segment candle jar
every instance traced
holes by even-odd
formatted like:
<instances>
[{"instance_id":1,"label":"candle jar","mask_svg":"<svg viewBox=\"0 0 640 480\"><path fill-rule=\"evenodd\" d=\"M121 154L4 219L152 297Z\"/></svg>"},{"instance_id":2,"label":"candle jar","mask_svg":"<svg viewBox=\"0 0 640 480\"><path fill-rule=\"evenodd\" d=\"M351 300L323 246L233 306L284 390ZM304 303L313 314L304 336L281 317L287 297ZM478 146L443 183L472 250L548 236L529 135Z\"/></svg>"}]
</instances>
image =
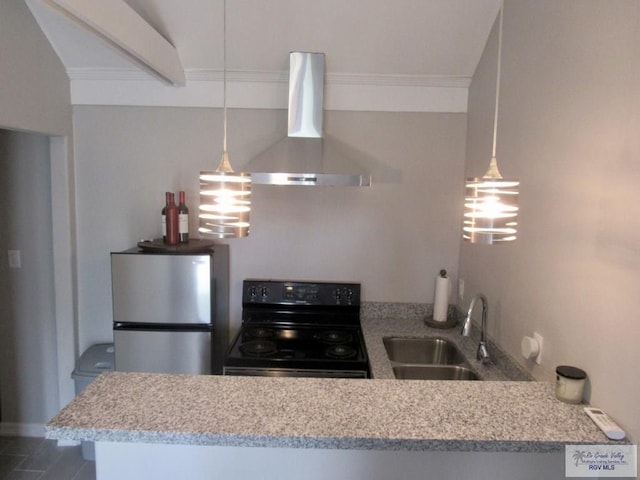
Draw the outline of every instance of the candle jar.
<instances>
[{"instance_id":1,"label":"candle jar","mask_svg":"<svg viewBox=\"0 0 640 480\"><path fill-rule=\"evenodd\" d=\"M567 403L578 404L582 402L584 393L584 388L587 375L586 372L578 368L570 366L558 366L556 369L557 378L556 387L556 397L560 400Z\"/></svg>"}]
</instances>

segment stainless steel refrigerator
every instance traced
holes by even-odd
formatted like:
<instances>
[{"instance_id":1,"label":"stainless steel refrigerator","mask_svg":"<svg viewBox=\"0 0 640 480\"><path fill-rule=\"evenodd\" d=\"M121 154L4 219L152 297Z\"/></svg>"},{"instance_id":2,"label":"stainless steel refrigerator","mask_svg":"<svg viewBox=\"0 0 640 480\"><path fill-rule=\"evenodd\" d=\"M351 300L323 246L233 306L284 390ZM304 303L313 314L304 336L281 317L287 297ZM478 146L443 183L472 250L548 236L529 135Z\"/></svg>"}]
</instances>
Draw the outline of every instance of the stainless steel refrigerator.
<instances>
[{"instance_id":1,"label":"stainless steel refrigerator","mask_svg":"<svg viewBox=\"0 0 640 480\"><path fill-rule=\"evenodd\" d=\"M224 356L228 343L229 258L227 245L216 245L207 251L196 253L163 253L143 251L137 248L111 254L114 344L115 354L115 371L202 374L221 374Z\"/></svg>"}]
</instances>

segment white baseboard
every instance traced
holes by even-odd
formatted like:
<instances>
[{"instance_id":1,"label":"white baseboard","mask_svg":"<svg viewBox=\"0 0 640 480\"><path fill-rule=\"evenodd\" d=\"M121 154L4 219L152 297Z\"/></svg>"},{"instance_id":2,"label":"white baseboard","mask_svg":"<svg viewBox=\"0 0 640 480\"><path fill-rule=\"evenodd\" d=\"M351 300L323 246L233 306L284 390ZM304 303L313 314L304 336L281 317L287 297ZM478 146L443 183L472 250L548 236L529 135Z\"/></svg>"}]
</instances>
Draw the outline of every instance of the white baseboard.
<instances>
[{"instance_id":1,"label":"white baseboard","mask_svg":"<svg viewBox=\"0 0 640 480\"><path fill-rule=\"evenodd\" d=\"M0 436L9 436L32 437L44 437L45 433L44 424L26 423L22 423L0 422Z\"/></svg>"}]
</instances>

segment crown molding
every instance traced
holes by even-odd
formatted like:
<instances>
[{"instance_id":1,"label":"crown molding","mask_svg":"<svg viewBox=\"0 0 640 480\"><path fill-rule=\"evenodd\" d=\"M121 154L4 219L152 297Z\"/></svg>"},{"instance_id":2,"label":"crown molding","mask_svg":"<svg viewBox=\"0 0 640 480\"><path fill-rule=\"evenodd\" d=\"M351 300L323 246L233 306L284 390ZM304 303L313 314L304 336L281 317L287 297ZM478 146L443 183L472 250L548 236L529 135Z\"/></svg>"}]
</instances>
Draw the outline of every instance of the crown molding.
<instances>
[{"instance_id":1,"label":"crown molding","mask_svg":"<svg viewBox=\"0 0 640 480\"><path fill-rule=\"evenodd\" d=\"M471 81L470 77L446 76L388 75L328 73L325 82L325 109L331 110L402 112L443 112L464 113L467 109L468 89ZM178 87L163 84L146 72L136 69L75 68L66 70L70 78L71 98L73 105L97 105L191 107L223 107L223 71L210 69L185 70L186 82L184 86ZM264 109L287 109L288 73L263 71L227 71L227 106L231 108Z\"/></svg>"}]
</instances>

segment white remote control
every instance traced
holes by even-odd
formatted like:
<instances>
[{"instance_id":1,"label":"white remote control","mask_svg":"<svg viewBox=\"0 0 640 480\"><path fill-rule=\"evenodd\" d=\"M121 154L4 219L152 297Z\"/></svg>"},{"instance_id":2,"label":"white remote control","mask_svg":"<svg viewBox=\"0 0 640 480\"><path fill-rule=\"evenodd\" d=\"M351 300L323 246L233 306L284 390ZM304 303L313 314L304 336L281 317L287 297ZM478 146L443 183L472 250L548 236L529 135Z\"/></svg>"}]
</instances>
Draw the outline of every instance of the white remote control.
<instances>
[{"instance_id":1,"label":"white remote control","mask_svg":"<svg viewBox=\"0 0 640 480\"><path fill-rule=\"evenodd\" d=\"M605 434L609 438L615 440L622 440L625 436L625 432L603 411L597 408L589 407L585 407L584 411Z\"/></svg>"}]
</instances>

